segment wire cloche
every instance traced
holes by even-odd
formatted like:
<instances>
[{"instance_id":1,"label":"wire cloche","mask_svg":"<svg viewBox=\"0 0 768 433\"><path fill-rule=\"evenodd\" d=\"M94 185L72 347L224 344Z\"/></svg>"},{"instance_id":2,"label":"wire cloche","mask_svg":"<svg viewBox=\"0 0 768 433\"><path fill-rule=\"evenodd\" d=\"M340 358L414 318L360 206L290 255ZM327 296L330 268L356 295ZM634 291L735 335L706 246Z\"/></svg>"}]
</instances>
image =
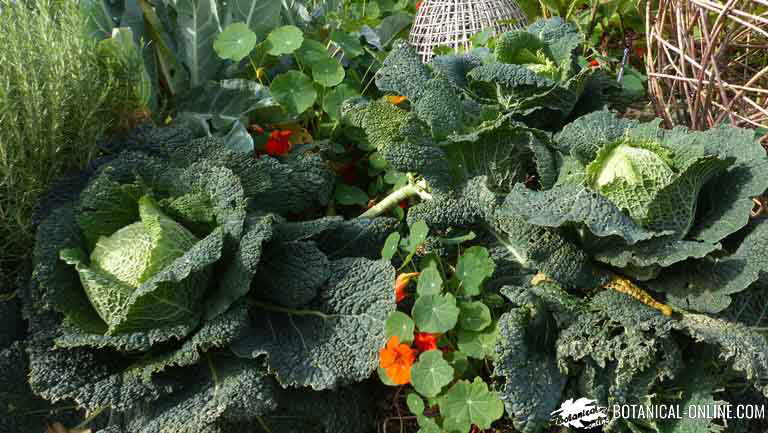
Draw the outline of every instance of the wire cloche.
<instances>
[{"instance_id":1,"label":"wire cloche","mask_svg":"<svg viewBox=\"0 0 768 433\"><path fill-rule=\"evenodd\" d=\"M527 27L527 19L523 11L514 0L424 0L421 4L411 31L409 41L417 50L424 62L428 62L433 56L433 49L440 46L447 46L457 51L470 48L470 37L486 29L492 29L495 34Z\"/></svg>"}]
</instances>

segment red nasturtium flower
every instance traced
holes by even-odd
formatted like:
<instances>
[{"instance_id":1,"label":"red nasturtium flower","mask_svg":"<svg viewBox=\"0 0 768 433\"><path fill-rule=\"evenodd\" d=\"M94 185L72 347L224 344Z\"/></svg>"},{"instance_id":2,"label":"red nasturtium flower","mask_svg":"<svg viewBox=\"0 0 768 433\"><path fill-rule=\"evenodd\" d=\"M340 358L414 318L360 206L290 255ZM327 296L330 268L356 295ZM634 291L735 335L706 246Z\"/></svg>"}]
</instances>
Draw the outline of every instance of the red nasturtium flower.
<instances>
[{"instance_id":1,"label":"red nasturtium flower","mask_svg":"<svg viewBox=\"0 0 768 433\"><path fill-rule=\"evenodd\" d=\"M599 67L600 65L599 61L595 59L592 59L589 63L590 67L595 68L595 67Z\"/></svg>"},{"instance_id":2,"label":"red nasturtium flower","mask_svg":"<svg viewBox=\"0 0 768 433\"><path fill-rule=\"evenodd\" d=\"M396 301L398 303L408 296L405 290L409 283L412 278L419 275L418 271L413 273L404 273L397 276L395 283L395 289Z\"/></svg>"},{"instance_id":3,"label":"red nasturtium flower","mask_svg":"<svg viewBox=\"0 0 768 433\"><path fill-rule=\"evenodd\" d=\"M420 0L416 2L415 7L416 10L420 10L419 9L422 3L422 1Z\"/></svg>"},{"instance_id":4,"label":"red nasturtium flower","mask_svg":"<svg viewBox=\"0 0 768 433\"><path fill-rule=\"evenodd\" d=\"M430 350L435 350L438 348L437 343L439 334L435 334L422 332L416 332L414 335L414 345L418 351L423 352Z\"/></svg>"},{"instance_id":5,"label":"red nasturtium flower","mask_svg":"<svg viewBox=\"0 0 768 433\"><path fill-rule=\"evenodd\" d=\"M385 347L379 350L380 358L380 367L384 369L387 375L394 384L402 385L410 383L411 377L411 367L415 361L416 357L416 353L412 348L405 344L401 344L398 336L391 336Z\"/></svg>"},{"instance_id":6,"label":"red nasturtium flower","mask_svg":"<svg viewBox=\"0 0 768 433\"><path fill-rule=\"evenodd\" d=\"M286 154L291 150L292 146L289 139L293 132L289 130L276 130L271 132L266 145L266 151L268 155L275 156L282 156Z\"/></svg>"}]
</instances>

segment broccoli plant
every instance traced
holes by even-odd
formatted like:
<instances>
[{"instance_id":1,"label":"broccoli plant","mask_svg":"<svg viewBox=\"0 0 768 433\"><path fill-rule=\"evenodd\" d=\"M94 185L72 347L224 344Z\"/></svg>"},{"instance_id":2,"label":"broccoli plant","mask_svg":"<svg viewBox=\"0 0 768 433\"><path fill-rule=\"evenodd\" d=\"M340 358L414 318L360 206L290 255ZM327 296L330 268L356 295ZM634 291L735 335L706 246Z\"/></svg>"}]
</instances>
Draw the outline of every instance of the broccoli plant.
<instances>
[{"instance_id":1,"label":"broccoli plant","mask_svg":"<svg viewBox=\"0 0 768 433\"><path fill-rule=\"evenodd\" d=\"M382 243L397 221L390 219L344 221L337 217L313 218L316 209L329 203L335 178L314 149L302 148L285 158L259 157L231 151L218 138L191 139L187 130L142 128L111 146L113 154L96 161L87 172L56 185L41 206L32 278L25 300L29 329L30 384L36 394L52 402L69 401L86 411L94 423L133 432L247 431L364 431L370 421L368 393L357 384L376 369L378 348L384 343L384 321L395 306L392 288L395 270L377 257Z\"/></svg>"}]
</instances>

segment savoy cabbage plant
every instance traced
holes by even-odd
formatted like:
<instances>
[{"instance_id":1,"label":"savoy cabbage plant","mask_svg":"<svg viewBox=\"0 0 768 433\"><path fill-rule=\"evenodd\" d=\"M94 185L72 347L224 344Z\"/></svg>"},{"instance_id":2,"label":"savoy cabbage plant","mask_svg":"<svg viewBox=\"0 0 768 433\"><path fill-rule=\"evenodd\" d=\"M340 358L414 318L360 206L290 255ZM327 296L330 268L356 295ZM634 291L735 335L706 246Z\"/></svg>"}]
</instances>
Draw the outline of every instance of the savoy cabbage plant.
<instances>
[{"instance_id":1,"label":"savoy cabbage plant","mask_svg":"<svg viewBox=\"0 0 768 433\"><path fill-rule=\"evenodd\" d=\"M435 136L440 137L471 123L471 118L486 114L504 113L533 127L553 131L559 129L569 120L607 105L622 107L629 100L619 85L601 70L581 65L578 60L578 52L585 38L573 25L556 17L532 23L528 28L500 34L492 51L479 48L460 55L445 55L436 57L427 65L423 65L407 44L396 45L377 74L376 81L379 90L406 96L412 101L414 109L431 127ZM452 98L451 87L465 99Z\"/></svg>"},{"instance_id":2,"label":"savoy cabbage plant","mask_svg":"<svg viewBox=\"0 0 768 433\"><path fill-rule=\"evenodd\" d=\"M353 433L369 428L371 401L361 382L376 369L378 348L384 343L384 322L394 307L394 268L378 258L382 242L397 222L389 219L343 221L340 217L312 218L329 201L335 177L314 149L304 147L281 159L229 151L217 138L192 139L185 129L143 127L111 145L112 155L97 160L85 173L69 178L52 189L41 206L31 285L24 299L29 328L29 383L36 394L52 402L71 401L95 418L94 422L120 431L141 432L328 431Z\"/></svg>"},{"instance_id":3,"label":"savoy cabbage plant","mask_svg":"<svg viewBox=\"0 0 768 433\"><path fill-rule=\"evenodd\" d=\"M493 57L443 56L424 66L407 43L396 47L376 77L380 90L407 96L407 104L355 99L346 102L343 112L347 124L359 128L392 169L409 173L410 183L390 196L395 202L414 195L421 199L408 210L408 222L423 221L438 230L471 229L478 234L476 242L486 246L497 266L488 284L508 299L509 311L500 318L493 375L509 416L519 432L544 432L551 424L551 415L565 399L587 397L604 406L616 404L721 404L741 402L765 403L768 396L768 339L765 334L765 254L760 242L768 235L768 222L750 216L754 199L768 189L768 159L751 131L724 126L703 132L660 128L659 122L642 123L621 118L606 110L596 111L558 127L583 111L574 104L591 73L551 56L575 49L551 21L531 25L527 32L503 35ZM720 431L714 420L662 420L611 419L604 430L614 432ZM478 78L512 70L531 79L520 88ZM426 253L441 255L446 249L437 239L427 239ZM538 129L540 118L550 119L554 135ZM550 83L551 93L537 93L535 83ZM603 104L587 105L584 110L600 109ZM727 431L745 431L743 424Z\"/></svg>"}]
</instances>

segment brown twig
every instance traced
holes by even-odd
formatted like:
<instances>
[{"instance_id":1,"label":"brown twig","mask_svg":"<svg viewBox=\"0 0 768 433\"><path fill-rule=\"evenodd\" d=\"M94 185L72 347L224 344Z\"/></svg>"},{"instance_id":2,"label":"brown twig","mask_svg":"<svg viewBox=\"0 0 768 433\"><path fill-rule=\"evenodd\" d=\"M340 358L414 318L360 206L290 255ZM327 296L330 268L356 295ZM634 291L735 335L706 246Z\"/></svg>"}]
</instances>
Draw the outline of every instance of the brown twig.
<instances>
[{"instance_id":1,"label":"brown twig","mask_svg":"<svg viewBox=\"0 0 768 433\"><path fill-rule=\"evenodd\" d=\"M686 124L693 129L704 129L728 120L735 126L768 128L768 57L764 52L768 45L768 14L755 12L759 6L768 4L765 0L729 0L725 1L703 0L678 1L674 0L658 0L658 9L652 10L651 1L646 3L646 33L647 41L646 66L649 78L648 89L657 111L668 127L678 123Z\"/></svg>"}]
</instances>

